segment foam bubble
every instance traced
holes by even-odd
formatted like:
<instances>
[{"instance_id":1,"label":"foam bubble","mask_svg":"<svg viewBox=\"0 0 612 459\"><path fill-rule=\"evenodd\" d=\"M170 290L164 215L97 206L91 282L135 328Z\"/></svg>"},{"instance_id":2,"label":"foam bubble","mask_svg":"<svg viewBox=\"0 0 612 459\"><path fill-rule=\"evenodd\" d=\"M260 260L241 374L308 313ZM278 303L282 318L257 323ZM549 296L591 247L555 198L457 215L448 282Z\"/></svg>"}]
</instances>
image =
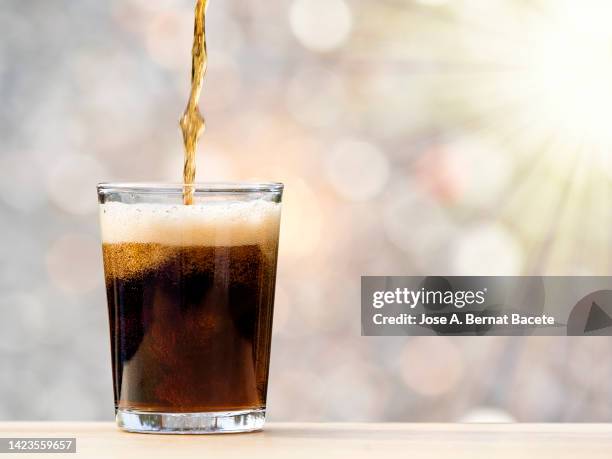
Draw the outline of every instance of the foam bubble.
<instances>
[{"instance_id":1,"label":"foam bubble","mask_svg":"<svg viewBox=\"0 0 612 459\"><path fill-rule=\"evenodd\" d=\"M276 244L280 215L280 204L267 201L251 201L247 202L215 202L197 203L191 206L162 204L127 204L114 202L100 205L102 240L104 244L123 243L154 243L172 246L225 246L260 245L264 247Z\"/></svg>"}]
</instances>

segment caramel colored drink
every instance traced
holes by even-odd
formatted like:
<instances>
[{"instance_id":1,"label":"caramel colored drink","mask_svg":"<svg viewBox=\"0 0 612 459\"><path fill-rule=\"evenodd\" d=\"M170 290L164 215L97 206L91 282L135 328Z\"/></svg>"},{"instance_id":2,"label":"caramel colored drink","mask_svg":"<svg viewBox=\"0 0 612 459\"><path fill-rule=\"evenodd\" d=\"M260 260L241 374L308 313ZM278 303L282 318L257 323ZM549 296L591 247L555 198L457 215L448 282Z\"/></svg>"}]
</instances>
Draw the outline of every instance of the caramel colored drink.
<instances>
[{"instance_id":1,"label":"caramel colored drink","mask_svg":"<svg viewBox=\"0 0 612 459\"><path fill-rule=\"evenodd\" d=\"M280 212L280 191L238 192L237 197L218 192L199 197L196 188L194 204L187 206L180 204L182 188L178 187L174 191L177 203L153 202L127 203L102 199L100 210L104 261L110 328L115 403L119 425L129 430L144 430L148 421L152 431L220 431L253 430L261 428L265 414L271 338Z\"/></svg>"}]
</instances>

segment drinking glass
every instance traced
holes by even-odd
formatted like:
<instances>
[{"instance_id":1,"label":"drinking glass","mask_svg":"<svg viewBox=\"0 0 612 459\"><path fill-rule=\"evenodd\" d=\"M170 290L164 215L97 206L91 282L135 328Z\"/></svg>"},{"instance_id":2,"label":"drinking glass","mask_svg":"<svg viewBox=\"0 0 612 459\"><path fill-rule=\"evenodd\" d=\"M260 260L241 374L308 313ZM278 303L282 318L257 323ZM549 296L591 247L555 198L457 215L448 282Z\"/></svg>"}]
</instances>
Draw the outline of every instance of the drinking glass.
<instances>
[{"instance_id":1,"label":"drinking glass","mask_svg":"<svg viewBox=\"0 0 612 459\"><path fill-rule=\"evenodd\" d=\"M281 205L283 185L279 183L207 183L194 185L193 205L183 205L183 184L107 184L98 185L104 268L108 305L116 418L119 428L136 432L185 433L243 432L262 429L265 418Z\"/></svg>"}]
</instances>

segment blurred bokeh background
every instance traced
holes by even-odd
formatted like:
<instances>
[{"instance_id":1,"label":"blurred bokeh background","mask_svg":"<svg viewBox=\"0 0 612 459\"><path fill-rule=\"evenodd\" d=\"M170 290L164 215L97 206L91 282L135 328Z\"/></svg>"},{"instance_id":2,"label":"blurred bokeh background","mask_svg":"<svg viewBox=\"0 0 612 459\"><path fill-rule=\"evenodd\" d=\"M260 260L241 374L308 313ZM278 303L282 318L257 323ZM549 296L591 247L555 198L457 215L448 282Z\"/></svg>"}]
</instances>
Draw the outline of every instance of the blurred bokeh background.
<instances>
[{"instance_id":1,"label":"blurred bokeh background","mask_svg":"<svg viewBox=\"0 0 612 459\"><path fill-rule=\"evenodd\" d=\"M610 274L612 138L612 2L598 0L210 0L208 27L210 63L201 105L209 125L198 155L198 180L268 179L286 182L269 404L271 420L388 421L612 421L612 338L484 338L369 338L360 336L359 291L360 275L461 274ZM182 150L178 122L188 95L193 0L2 0L0 10L0 419L111 420L113 411L108 330L94 186L98 181L181 180Z\"/></svg>"}]
</instances>

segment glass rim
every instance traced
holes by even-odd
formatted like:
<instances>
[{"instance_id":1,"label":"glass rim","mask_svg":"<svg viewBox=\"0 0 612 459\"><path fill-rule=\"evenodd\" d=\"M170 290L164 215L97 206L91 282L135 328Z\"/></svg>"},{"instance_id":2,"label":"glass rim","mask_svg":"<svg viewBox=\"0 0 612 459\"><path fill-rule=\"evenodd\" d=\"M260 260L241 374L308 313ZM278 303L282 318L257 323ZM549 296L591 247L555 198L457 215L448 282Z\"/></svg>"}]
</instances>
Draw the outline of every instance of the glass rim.
<instances>
[{"instance_id":1,"label":"glass rim","mask_svg":"<svg viewBox=\"0 0 612 459\"><path fill-rule=\"evenodd\" d=\"M175 182L102 182L97 185L97 190L99 194L110 193L128 193L130 192L144 194L182 194L186 186L193 187L195 193L253 193L257 192L276 193L282 192L284 188L284 184L279 182L207 182L195 183L191 185Z\"/></svg>"}]
</instances>

